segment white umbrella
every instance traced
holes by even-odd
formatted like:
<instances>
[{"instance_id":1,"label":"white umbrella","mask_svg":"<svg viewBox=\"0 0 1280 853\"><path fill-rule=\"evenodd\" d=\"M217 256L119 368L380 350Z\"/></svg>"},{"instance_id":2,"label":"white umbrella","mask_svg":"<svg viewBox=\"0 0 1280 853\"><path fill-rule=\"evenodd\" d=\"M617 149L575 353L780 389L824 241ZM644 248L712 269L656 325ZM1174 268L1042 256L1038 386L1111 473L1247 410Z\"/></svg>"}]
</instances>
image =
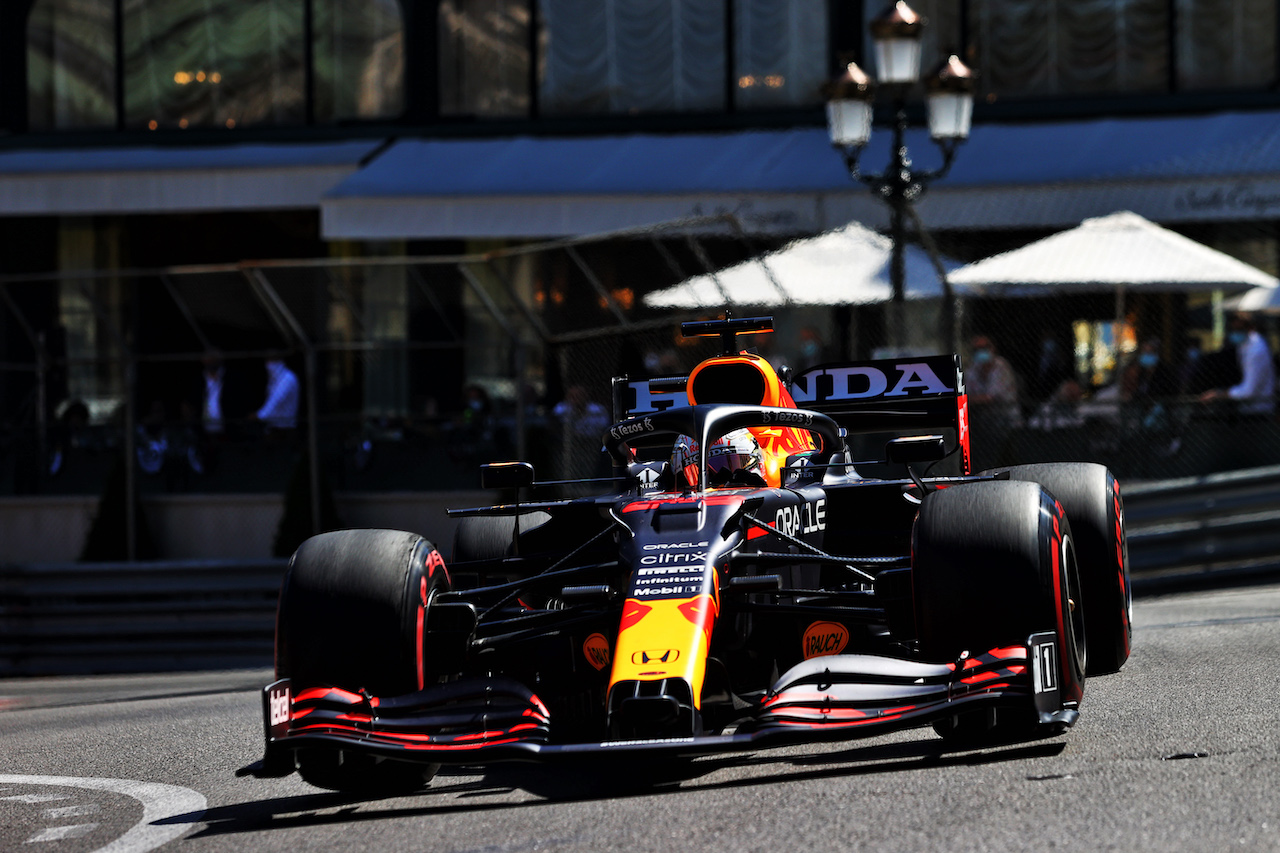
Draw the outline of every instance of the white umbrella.
<instances>
[{"instance_id":1,"label":"white umbrella","mask_svg":"<svg viewBox=\"0 0 1280 853\"><path fill-rule=\"evenodd\" d=\"M1224 301L1224 305L1233 311L1248 312L1258 312L1274 314L1280 313L1280 287L1274 286L1258 286L1231 300Z\"/></svg>"},{"instance_id":2,"label":"white umbrella","mask_svg":"<svg viewBox=\"0 0 1280 853\"><path fill-rule=\"evenodd\" d=\"M890 301L892 293L888 269L892 241L855 222L841 228L812 237L797 240L772 253L726 268L713 275L699 275L674 286L645 295L644 302L654 308L705 308L732 305L756 306L865 304ZM905 295L908 300L942 297L942 285L926 252L915 245L905 247ZM942 266L949 271L960 267L957 262L941 257Z\"/></svg>"},{"instance_id":3,"label":"white umbrella","mask_svg":"<svg viewBox=\"0 0 1280 853\"><path fill-rule=\"evenodd\" d=\"M1074 293L1120 290L1147 292L1180 292L1214 290L1242 291L1252 287L1276 288L1278 279L1246 263L1155 224L1134 213L1123 211L1103 217L1086 219L1079 226L1016 249L965 266L949 277L953 284L968 286L971 295L1040 296L1052 293Z\"/></svg>"}]
</instances>

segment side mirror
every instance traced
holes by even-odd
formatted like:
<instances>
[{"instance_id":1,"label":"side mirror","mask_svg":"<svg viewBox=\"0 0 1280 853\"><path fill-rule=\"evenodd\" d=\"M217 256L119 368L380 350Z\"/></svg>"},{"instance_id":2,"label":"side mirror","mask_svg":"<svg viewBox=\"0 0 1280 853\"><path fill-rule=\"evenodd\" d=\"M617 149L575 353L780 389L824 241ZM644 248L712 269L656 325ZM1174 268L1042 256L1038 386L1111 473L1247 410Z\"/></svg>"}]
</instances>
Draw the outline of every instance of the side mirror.
<instances>
[{"instance_id":1,"label":"side mirror","mask_svg":"<svg viewBox=\"0 0 1280 853\"><path fill-rule=\"evenodd\" d=\"M481 478L481 487L485 489L516 488L531 486L534 481L534 469L531 463L523 462L486 463L480 466Z\"/></svg>"},{"instance_id":2,"label":"side mirror","mask_svg":"<svg viewBox=\"0 0 1280 853\"><path fill-rule=\"evenodd\" d=\"M940 460L946 456L945 438L939 435L896 437L886 443L886 451L889 462L904 464Z\"/></svg>"}]
</instances>

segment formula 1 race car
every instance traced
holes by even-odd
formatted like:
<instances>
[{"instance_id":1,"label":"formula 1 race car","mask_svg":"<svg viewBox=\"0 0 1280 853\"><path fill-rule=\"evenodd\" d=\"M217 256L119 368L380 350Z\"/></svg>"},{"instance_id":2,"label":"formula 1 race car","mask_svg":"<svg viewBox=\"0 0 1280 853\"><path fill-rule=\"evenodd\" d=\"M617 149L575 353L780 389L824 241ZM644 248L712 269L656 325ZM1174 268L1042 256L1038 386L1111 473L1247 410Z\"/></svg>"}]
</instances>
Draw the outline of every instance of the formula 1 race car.
<instances>
[{"instance_id":1,"label":"formula 1 race car","mask_svg":"<svg viewBox=\"0 0 1280 853\"><path fill-rule=\"evenodd\" d=\"M266 756L240 773L272 778L297 771L312 785L339 790L414 790L440 766L594 755L672 758L928 727L961 745L1056 736L1077 721L1086 675L1118 671L1130 655L1131 603L1122 503L1118 483L1101 464L1037 464L970 474L967 396L956 355L818 365L788 380L763 359L738 348L737 335L772 330L771 318L727 318L683 324L684 335L719 335L722 353L699 364L688 376L614 382L615 422L602 439L619 475L608 495L539 501L531 464L483 465L482 483L517 496L503 505L461 510L450 560L415 533L347 529L310 538L292 557L280 593L276 640L277 681L263 689ZM886 456L900 478L860 476L846 439L887 431ZM916 469L945 458L959 473L931 478Z\"/></svg>"}]
</instances>

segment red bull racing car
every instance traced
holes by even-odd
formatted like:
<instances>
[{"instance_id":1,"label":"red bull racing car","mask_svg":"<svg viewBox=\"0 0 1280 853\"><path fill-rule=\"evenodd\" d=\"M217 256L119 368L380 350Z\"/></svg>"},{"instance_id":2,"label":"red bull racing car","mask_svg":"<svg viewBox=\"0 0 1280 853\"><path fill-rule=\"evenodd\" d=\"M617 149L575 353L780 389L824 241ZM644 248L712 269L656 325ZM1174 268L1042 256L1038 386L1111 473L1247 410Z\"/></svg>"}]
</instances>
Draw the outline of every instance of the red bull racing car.
<instances>
[{"instance_id":1,"label":"red bull racing car","mask_svg":"<svg viewBox=\"0 0 1280 853\"><path fill-rule=\"evenodd\" d=\"M722 351L685 376L614 383L616 423L601 438L619 476L602 496L540 501L532 467L522 462L483 466L482 482L518 497L502 505L450 511L460 519L449 558L416 534L383 530L344 530L313 537L293 556L281 588L276 639L277 681L263 690L266 755L240 772L268 778L298 772L313 785L340 790L415 789L442 764L537 761L596 754L672 758L926 727L962 743L1055 736L1077 721L1087 675L1118 671L1129 657L1131 600L1122 504L1118 483L1104 466L1042 463L970 474L967 400L957 356L818 365L792 378L739 346L737 335L772 330L770 318L728 318L684 324L685 335L719 335ZM862 476L848 446L854 435L909 432L887 441L885 454L897 477ZM925 467L945 458L956 473L930 477Z\"/></svg>"}]
</instances>

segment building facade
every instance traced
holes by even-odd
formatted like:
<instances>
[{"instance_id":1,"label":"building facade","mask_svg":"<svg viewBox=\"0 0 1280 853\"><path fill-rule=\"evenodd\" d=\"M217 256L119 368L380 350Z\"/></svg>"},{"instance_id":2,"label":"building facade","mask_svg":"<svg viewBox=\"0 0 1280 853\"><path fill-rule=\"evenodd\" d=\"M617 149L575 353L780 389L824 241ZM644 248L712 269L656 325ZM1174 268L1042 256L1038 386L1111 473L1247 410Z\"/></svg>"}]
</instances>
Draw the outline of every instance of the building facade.
<instances>
[{"instance_id":1,"label":"building facade","mask_svg":"<svg viewBox=\"0 0 1280 853\"><path fill-rule=\"evenodd\" d=\"M0 5L0 362L0 397L10 438L9 490L20 489L18 438L38 428L42 472L54 441L46 433L80 400L94 423L198 422L201 361L217 352L241 387L233 414L249 419L263 380L255 362L282 353L304 380L314 417L334 419L330 441L349 486L363 483L360 450L372 436L407 436L424 423L451 448L442 464L466 466L482 451L527 450L525 434L574 383L664 367L674 343L647 325L662 318L643 309L643 293L782 243L856 220L883 228L887 210L850 177L825 138L822 84L851 59L872 70L868 24L883 4L858 0L17 0ZM1275 273L1280 215L1280 16L1268 0L915 0L925 18L925 65L955 53L979 71L974 130L951 171L918 205L946 255L970 262L1114 210L1132 210ZM851 317L834 308L786 320L789 335L809 329L832 351L869 353L876 343L876 313ZM1204 298L1131 303L1136 324L1169 337L1218 303ZM1007 348L1029 366L1039 332L1009 328ZM938 155L922 129L908 136L913 155L926 166ZM1072 305L1069 321L1099 321L1112 307ZM876 134L862 161L888 162L887 134ZM1001 325L1001 315L976 306L975 323ZM548 242L613 233L577 246ZM694 239L665 223L693 221Z\"/></svg>"}]
</instances>

